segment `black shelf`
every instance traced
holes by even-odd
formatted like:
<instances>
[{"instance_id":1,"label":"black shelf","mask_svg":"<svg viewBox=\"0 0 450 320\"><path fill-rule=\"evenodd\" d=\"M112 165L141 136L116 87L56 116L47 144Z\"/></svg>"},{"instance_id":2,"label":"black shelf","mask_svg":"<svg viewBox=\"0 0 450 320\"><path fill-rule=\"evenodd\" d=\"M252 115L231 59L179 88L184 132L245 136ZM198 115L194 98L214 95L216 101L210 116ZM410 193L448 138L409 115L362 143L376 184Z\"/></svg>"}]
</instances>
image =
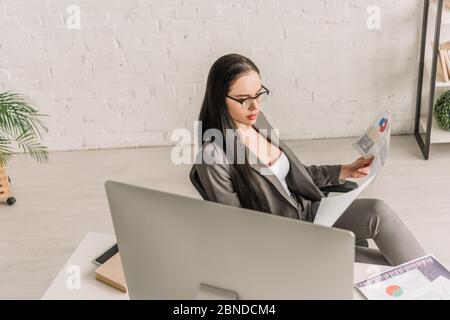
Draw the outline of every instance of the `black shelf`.
<instances>
[{"instance_id":1,"label":"black shelf","mask_svg":"<svg viewBox=\"0 0 450 320\"><path fill-rule=\"evenodd\" d=\"M429 76L430 80L429 85L429 92L428 105L424 106L428 108L425 132L425 140L419 132L420 126L423 82L425 62L425 53L430 4L430 0L424 0L421 40L417 90L414 134L425 160L429 158L431 138L434 99L436 84L436 76L437 60L439 49L443 4L444 0L436 0L436 17L434 33L434 39L433 43L431 68Z\"/></svg>"}]
</instances>

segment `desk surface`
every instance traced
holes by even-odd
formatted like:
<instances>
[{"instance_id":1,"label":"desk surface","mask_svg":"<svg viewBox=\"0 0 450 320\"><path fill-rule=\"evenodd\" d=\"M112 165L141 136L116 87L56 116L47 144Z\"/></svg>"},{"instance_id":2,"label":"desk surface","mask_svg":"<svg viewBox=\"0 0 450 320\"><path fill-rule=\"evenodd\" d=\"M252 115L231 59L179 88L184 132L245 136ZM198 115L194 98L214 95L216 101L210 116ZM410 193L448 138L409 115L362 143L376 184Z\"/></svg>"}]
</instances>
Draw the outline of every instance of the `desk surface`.
<instances>
[{"instance_id":1,"label":"desk surface","mask_svg":"<svg viewBox=\"0 0 450 320\"><path fill-rule=\"evenodd\" d=\"M124 300L129 299L128 294L123 293L95 279L95 270L97 267L91 261L102 252L106 250L116 242L115 236L109 234L89 232L85 237L53 281L41 299L45 300L60 299L73 299L100 300L104 299L113 300ZM355 263L354 274L354 281L356 282L376 273L381 272L389 267L383 266ZM74 275L79 269L80 275L79 289L72 280ZM358 290L354 288L354 299L363 299Z\"/></svg>"}]
</instances>

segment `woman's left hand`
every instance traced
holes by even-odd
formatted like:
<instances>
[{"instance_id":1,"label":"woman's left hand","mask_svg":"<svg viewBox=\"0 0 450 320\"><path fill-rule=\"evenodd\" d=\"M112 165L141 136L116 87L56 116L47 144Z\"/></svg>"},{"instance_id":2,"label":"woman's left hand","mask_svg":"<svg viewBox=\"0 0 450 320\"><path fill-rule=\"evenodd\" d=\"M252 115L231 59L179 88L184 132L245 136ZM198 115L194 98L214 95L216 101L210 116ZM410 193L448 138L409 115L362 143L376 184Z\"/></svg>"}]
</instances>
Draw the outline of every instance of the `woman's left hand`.
<instances>
[{"instance_id":1,"label":"woman's left hand","mask_svg":"<svg viewBox=\"0 0 450 320\"><path fill-rule=\"evenodd\" d=\"M374 156L372 156L369 158L360 157L353 162L353 163L346 165L342 165L340 179L353 178L362 178L367 176L370 172L370 166L374 158Z\"/></svg>"}]
</instances>

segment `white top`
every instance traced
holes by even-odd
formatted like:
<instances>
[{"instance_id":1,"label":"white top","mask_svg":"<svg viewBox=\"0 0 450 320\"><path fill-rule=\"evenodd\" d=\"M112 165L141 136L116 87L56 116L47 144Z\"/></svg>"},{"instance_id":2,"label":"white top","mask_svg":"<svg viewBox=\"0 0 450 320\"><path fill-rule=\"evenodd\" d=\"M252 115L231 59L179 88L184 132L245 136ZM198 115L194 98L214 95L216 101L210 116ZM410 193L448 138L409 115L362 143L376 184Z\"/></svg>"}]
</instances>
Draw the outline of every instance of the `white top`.
<instances>
[{"instance_id":1,"label":"white top","mask_svg":"<svg viewBox=\"0 0 450 320\"><path fill-rule=\"evenodd\" d=\"M290 190L288 188L286 181L286 177L288 173L290 168L290 164L288 159L284 152L282 150L281 154L275 162L270 166L269 167L271 170L279 180L289 195L291 194Z\"/></svg>"}]
</instances>

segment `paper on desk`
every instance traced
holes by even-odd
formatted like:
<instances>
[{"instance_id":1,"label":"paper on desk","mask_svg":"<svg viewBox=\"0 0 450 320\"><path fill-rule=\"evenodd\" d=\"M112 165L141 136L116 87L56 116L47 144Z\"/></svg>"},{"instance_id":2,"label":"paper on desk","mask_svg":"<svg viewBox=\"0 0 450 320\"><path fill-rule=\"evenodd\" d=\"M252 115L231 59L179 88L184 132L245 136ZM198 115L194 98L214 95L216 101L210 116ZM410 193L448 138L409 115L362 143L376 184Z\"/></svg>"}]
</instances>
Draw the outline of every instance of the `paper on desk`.
<instances>
[{"instance_id":1,"label":"paper on desk","mask_svg":"<svg viewBox=\"0 0 450 320\"><path fill-rule=\"evenodd\" d=\"M413 300L424 299L428 300L435 299L450 299L450 272L431 254L405 263L401 265L393 267L381 273L372 276L355 284L355 285L366 298L377 300L398 300L415 299Z\"/></svg>"},{"instance_id":2,"label":"paper on desk","mask_svg":"<svg viewBox=\"0 0 450 320\"><path fill-rule=\"evenodd\" d=\"M314 220L314 224L318 224L326 226L332 226L356 198L370 183L375 177L375 175L371 175L367 180L356 189L338 196L330 197L326 198L322 198Z\"/></svg>"}]
</instances>

